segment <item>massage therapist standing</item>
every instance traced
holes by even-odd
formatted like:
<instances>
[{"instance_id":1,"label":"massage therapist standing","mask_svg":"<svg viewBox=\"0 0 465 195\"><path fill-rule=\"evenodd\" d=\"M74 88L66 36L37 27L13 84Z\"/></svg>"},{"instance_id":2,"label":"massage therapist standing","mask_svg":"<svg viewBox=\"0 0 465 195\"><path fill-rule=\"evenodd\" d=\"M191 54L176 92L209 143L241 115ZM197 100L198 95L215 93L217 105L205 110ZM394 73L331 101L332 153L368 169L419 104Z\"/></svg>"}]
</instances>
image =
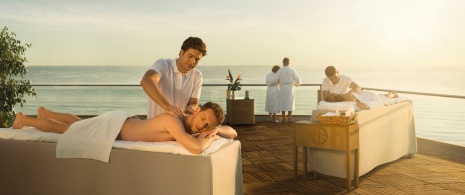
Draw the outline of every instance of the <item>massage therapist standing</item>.
<instances>
[{"instance_id":1,"label":"massage therapist standing","mask_svg":"<svg viewBox=\"0 0 465 195\"><path fill-rule=\"evenodd\" d=\"M207 55L206 45L199 37L188 37L183 43L180 50L178 58L170 59L160 59L156 61L144 75L140 83L145 92L148 96L148 107L147 120L165 112L175 116L182 117L183 113L194 113L194 112L198 106L201 93L202 83L203 81L201 72L196 68L201 58Z\"/></svg>"}]
</instances>

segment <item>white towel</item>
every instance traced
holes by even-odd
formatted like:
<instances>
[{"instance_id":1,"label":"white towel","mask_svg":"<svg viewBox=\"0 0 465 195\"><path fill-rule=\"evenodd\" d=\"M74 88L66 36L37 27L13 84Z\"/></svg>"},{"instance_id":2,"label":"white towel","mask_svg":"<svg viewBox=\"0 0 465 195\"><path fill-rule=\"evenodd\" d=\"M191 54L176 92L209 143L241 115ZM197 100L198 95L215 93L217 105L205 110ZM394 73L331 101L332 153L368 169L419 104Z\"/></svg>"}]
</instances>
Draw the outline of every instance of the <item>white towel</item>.
<instances>
[{"instance_id":1,"label":"white towel","mask_svg":"<svg viewBox=\"0 0 465 195\"><path fill-rule=\"evenodd\" d=\"M115 111L110 111L98 116L73 123L65 133L60 138L57 144L56 153L56 158L86 158L93 159L108 163L111 150L116 138L120 131L123 124L127 118L134 116L135 115L122 111L119 110Z\"/></svg>"},{"instance_id":2,"label":"white towel","mask_svg":"<svg viewBox=\"0 0 465 195\"><path fill-rule=\"evenodd\" d=\"M115 140L113 147L114 148L126 149L143 151L154 152L170 153L174 154L191 155L198 155L190 152L181 145L178 141L155 142L128 141L120 140ZM50 132L44 132L37 129L33 127L24 127L21 130L8 128L0 128L0 139L22 140L31 141L44 142L48 142L57 143L60 138L62 134ZM221 139L214 141L208 148L203 151L201 155L208 155L212 153L217 151L223 145L229 143L233 141L233 139L221 138Z\"/></svg>"}]
</instances>

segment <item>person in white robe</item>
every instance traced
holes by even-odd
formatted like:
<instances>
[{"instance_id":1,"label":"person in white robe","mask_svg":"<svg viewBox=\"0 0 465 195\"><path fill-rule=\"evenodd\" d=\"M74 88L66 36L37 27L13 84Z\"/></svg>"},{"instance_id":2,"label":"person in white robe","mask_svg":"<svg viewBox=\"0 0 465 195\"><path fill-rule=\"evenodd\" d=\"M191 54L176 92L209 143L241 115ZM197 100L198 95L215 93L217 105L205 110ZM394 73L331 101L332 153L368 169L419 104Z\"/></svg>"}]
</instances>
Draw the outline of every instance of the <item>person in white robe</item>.
<instances>
[{"instance_id":1,"label":"person in white robe","mask_svg":"<svg viewBox=\"0 0 465 195\"><path fill-rule=\"evenodd\" d=\"M266 92L266 98L265 111L269 113L268 121L276 122L280 122L276 118L276 114L280 112L279 103L279 82L277 72L280 68L278 65L276 65L272 67L272 72L269 73L266 78L266 85L268 86Z\"/></svg>"},{"instance_id":2,"label":"person in white robe","mask_svg":"<svg viewBox=\"0 0 465 195\"><path fill-rule=\"evenodd\" d=\"M299 75L295 69L289 67L290 61L287 57L283 59L283 67L277 72L279 81L280 89L279 93L280 105L280 109L282 113L283 122L290 122L292 117L292 111L295 110L295 105L294 101L295 97L295 91L294 87L301 85L301 79ZM286 110L287 112L287 120L286 117Z\"/></svg>"}]
</instances>

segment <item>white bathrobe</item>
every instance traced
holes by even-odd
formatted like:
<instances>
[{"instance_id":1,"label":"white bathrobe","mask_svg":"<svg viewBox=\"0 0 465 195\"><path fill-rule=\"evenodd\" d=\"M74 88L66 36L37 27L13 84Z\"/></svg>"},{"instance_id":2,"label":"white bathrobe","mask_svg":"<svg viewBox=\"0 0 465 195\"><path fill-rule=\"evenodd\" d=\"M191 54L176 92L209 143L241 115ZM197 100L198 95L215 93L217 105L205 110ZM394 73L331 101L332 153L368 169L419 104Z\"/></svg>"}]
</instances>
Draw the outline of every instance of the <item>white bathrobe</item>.
<instances>
[{"instance_id":1,"label":"white bathrobe","mask_svg":"<svg viewBox=\"0 0 465 195\"><path fill-rule=\"evenodd\" d=\"M269 113L278 113L280 112L279 103L279 86L278 77L277 73L272 72L267 75L266 80L266 85L268 86L266 92L266 100L265 111Z\"/></svg>"},{"instance_id":2,"label":"white bathrobe","mask_svg":"<svg viewBox=\"0 0 465 195\"><path fill-rule=\"evenodd\" d=\"M291 111L295 110L294 97L294 85L300 85L301 81L300 77L296 71L288 66L283 66L282 68L278 70L277 74L278 74L280 89L279 93L280 105L280 110L283 111Z\"/></svg>"}]
</instances>

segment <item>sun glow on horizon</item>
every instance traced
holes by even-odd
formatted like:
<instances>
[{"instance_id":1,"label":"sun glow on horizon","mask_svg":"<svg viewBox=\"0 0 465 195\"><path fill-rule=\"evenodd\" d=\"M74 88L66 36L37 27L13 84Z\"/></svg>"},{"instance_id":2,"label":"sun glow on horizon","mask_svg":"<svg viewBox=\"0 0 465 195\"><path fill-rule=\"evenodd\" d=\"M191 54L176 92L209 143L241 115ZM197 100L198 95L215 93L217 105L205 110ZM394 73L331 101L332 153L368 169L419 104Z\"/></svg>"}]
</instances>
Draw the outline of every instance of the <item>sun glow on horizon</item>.
<instances>
[{"instance_id":1,"label":"sun glow on horizon","mask_svg":"<svg viewBox=\"0 0 465 195\"><path fill-rule=\"evenodd\" d=\"M208 55L201 60L201 65L252 65L279 64L283 57L290 57L295 65L324 66L328 65L347 66L465 66L465 19L465 2L460 0L437 1L431 0L397 0L385 2L359 0L351 1L280 1L276 0L234 1L199 2L194 5L185 5L185 2L154 2L148 1L138 4L128 3L124 1L105 1L80 3L65 1L52 1L48 2L36 1L20 2L7 0L0 2L0 23L8 27L23 42L32 43L32 47L26 53L31 65L149 65L159 58L177 57L182 41L189 36L199 36L207 43Z\"/></svg>"}]
</instances>

